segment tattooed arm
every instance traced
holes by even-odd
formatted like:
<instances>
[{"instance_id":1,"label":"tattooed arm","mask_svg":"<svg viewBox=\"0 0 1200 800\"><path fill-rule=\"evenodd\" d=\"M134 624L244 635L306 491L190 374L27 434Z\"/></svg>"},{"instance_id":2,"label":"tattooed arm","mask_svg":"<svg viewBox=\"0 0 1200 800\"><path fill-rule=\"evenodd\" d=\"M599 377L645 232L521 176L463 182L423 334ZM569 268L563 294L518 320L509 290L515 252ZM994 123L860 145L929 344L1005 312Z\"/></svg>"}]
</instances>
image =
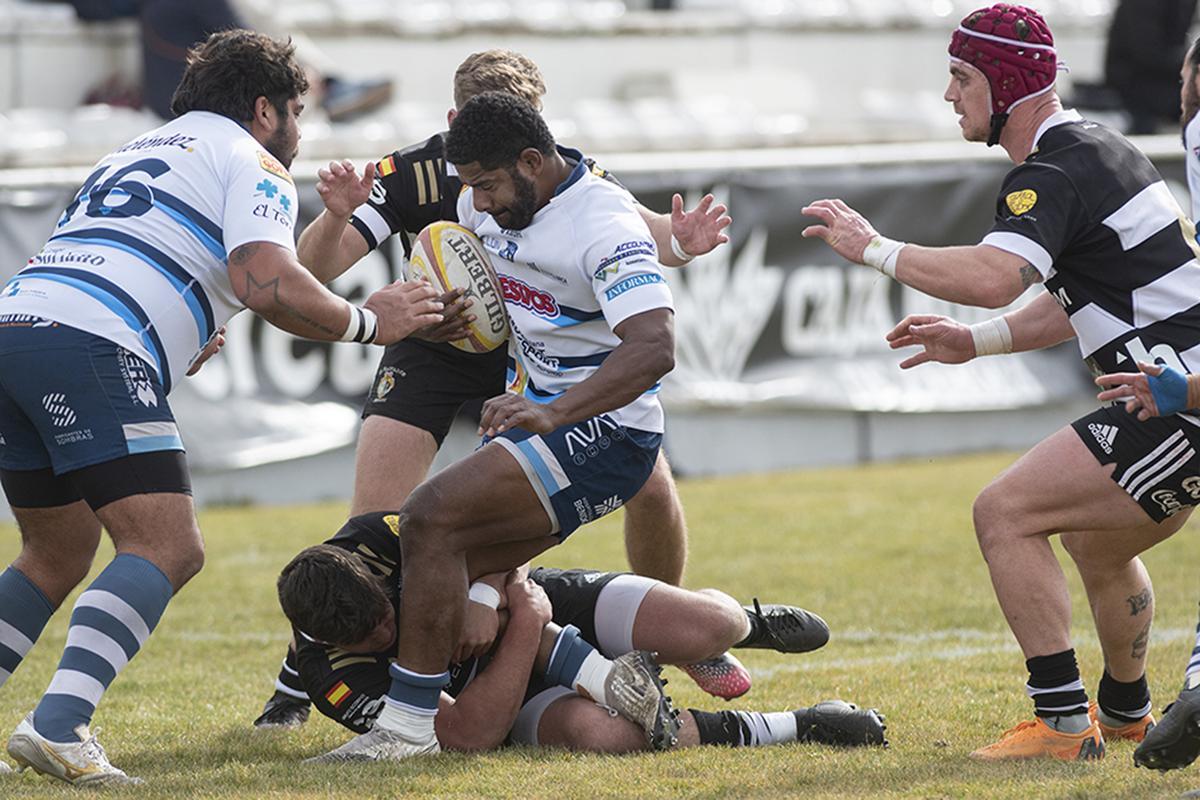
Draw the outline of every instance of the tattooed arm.
<instances>
[{"instance_id":1,"label":"tattooed arm","mask_svg":"<svg viewBox=\"0 0 1200 800\"><path fill-rule=\"evenodd\" d=\"M276 327L303 338L336 342L348 328L352 312L351 304L326 289L286 248L267 242L251 242L236 248L229 256L228 273L237 299ZM425 326L442 322L441 303L436 300L436 291L427 284L395 282L375 292L364 304L378 315L377 344L390 344Z\"/></svg>"}]
</instances>

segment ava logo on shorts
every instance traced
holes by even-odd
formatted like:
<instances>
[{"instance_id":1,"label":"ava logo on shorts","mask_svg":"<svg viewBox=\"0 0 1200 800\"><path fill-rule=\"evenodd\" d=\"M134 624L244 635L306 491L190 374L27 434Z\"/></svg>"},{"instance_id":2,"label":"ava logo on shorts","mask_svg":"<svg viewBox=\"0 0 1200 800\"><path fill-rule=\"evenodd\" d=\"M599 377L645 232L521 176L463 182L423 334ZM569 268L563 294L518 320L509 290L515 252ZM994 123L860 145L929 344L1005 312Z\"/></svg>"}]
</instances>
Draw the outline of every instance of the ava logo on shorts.
<instances>
[{"instance_id":1,"label":"ava logo on shorts","mask_svg":"<svg viewBox=\"0 0 1200 800\"><path fill-rule=\"evenodd\" d=\"M1110 456L1113 452L1113 444L1118 433L1119 429L1115 426L1096 423L1090 423L1088 428L1103 451Z\"/></svg>"},{"instance_id":2,"label":"ava logo on shorts","mask_svg":"<svg viewBox=\"0 0 1200 800\"><path fill-rule=\"evenodd\" d=\"M1184 508L1183 504L1177 499L1176 494L1173 490L1161 489L1151 493L1151 498L1162 510L1168 516L1172 516Z\"/></svg>"},{"instance_id":3,"label":"ava logo on shorts","mask_svg":"<svg viewBox=\"0 0 1200 800\"><path fill-rule=\"evenodd\" d=\"M75 422L77 418L76 414L71 407L67 405L64 393L53 393L45 395L42 399L42 403L47 412L51 415L52 422L56 427L65 428Z\"/></svg>"},{"instance_id":4,"label":"ava logo on shorts","mask_svg":"<svg viewBox=\"0 0 1200 800\"><path fill-rule=\"evenodd\" d=\"M524 307L541 316L552 318L559 316L560 311L555 298L550 294L530 286L519 279L501 275L499 279L505 301Z\"/></svg>"},{"instance_id":5,"label":"ava logo on shorts","mask_svg":"<svg viewBox=\"0 0 1200 800\"><path fill-rule=\"evenodd\" d=\"M612 441L622 441L625 437L625 431L606 414L588 420L583 424L575 426L564 434L564 442L574 464L578 466L584 464L588 458L594 457L611 445Z\"/></svg>"}]
</instances>

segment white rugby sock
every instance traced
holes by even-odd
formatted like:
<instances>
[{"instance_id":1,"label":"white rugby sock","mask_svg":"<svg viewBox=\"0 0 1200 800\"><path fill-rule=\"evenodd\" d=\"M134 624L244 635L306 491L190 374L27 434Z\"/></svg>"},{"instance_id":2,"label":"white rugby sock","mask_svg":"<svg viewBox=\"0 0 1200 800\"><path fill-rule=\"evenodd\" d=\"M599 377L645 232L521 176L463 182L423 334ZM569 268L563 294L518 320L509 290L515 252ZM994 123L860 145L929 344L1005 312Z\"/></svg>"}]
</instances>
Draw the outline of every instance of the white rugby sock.
<instances>
[{"instance_id":1,"label":"white rugby sock","mask_svg":"<svg viewBox=\"0 0 1200 800\"><path fill-rule=\"evenodd\" d=\"M613 662L594 649L585 659L573 681L572 688L602 705L609 705L605 687L606 681L613 667Z\"/></svg>"}]
</instances>

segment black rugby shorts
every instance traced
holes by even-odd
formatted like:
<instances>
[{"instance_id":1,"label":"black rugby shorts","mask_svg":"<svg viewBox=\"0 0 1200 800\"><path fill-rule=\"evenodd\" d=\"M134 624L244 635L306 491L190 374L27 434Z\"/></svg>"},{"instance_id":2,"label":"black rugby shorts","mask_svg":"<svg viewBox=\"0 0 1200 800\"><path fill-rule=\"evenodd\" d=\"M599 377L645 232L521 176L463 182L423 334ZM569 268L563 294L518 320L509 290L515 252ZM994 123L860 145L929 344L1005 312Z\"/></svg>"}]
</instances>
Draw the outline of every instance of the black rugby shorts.
<instances>
[{"instance_id":1,"label":"black rugby shorts","mask_svg":"<svg viewBox=\"0 0 1200 800\"><path fill-rule=\"evenodd\" d=\"M460 407L471 401L484 400L504 393L507 364L507 348L501 347L489 353L477 354L464 352L448 344L438 344L414 340L403 340L386 347L364 405L362 416L382 415L428 431L440 447Z\"/></svg>"},{"instance_id":2,"label":"black rugby shorts","mask_svg":"<svg viewBox=\"0 0 1200 800\"><path fill-rule=\"evenodd\" d=\"M1116 463L1111 478L1137 502L1155 522L1161 522L1186 508L1200 504L1200 427L1178 417L1154 418L1141 422L1121 404L1103 407L1073 422L1072 427L1083 442L1102 465Z\"/></svg>"}]
</instances>

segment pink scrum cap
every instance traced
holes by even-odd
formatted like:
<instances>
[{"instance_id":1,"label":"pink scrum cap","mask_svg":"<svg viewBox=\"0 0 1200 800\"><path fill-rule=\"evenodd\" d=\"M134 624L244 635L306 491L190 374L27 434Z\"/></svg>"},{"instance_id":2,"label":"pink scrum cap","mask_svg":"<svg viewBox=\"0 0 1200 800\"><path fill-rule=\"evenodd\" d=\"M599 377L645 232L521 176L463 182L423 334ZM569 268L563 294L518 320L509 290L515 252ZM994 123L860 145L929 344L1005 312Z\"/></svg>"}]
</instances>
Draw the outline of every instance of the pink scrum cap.
<instances>
[{"instance_id":1,"label":"pink scrum cap","mask_svg":"<svg viewBox=\"0 0 1200 800\"><path fill-rule=\"evenodd\" d=\"M1053 87L1059 67L1051 31L1042 16L1035 9L998 2L993 6L975 11L965 17L952 36L948 52L952 61L968 63L981 71L988 79L993 117L989 146L998 143L1001 130L1012 108L1024 101L1050 91Z\"/></svg>"}]
</instances>

